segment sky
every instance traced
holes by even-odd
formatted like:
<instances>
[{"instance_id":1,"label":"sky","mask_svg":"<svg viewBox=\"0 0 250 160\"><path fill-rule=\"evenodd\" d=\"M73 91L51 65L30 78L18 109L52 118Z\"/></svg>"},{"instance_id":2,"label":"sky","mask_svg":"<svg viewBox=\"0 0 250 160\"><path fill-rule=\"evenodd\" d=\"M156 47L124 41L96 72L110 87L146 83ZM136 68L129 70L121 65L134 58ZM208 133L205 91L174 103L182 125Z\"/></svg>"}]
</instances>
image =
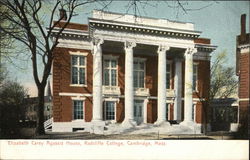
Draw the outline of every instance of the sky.
<instances>
[{"instance_id":1,"label":"sky","mask_svg":"<svg viewBox=\"0 0 250 160\"><path fill-rule=\"evenodd\" d=\"M194 23L195 30L201 31L203 33L199 36L205 38L210 38L212 44L219 47L212 53L212 62L217 54L225 50L227 51L227 63L225 66L235 67L236 36L240 34L240 18L241 14L247 14L246 30L249 34L249 29L250 1L180 1L187 12L184 12L180 6L179 8L176 1L152 1L148 2L145 1L141 2L137 2L137 6L136 15L149 17L166 19L175 21L188 22ZM31 61L27 62L16 61L20 67L20 65L25 69L21 69L12 65L7 66L10 79L15 79L27 88L28 88L30 96L37 96L36 89L32 74ZM78 8L77 13L78 15L73 18L72 22L78 23L87 24L88 20L88 17L91 17L91 11L94 9L102 9L105 4L100 3L96 4L92 4ZM135 14L133 5L131 7L131 1L113 1L109 6L105 8L105 11L116 12L126 14Z\"/></svg>"}]
</instances>

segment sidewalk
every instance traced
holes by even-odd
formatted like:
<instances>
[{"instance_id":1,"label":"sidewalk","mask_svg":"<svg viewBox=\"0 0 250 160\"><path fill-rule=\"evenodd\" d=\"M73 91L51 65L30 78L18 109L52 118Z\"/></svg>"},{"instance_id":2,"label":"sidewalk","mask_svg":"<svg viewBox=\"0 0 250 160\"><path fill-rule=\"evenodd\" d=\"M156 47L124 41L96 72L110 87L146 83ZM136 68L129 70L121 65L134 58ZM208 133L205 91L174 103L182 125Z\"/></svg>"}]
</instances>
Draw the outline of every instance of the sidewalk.
<instances>
[{"instance_id":1,"label":"sidewalk","mask_svg":"<svg viewBox=\"0 0 250 160\"><path fill-rule=\"evenodd\" d=\"M93 134L85 132L68 132L63 133L53 132L47 132L46 135L32 137L35 139L61 139L70 140L68 139L75 140L80 140L101 139L106 140L104 139L121 140L170 140L179 140L177 139L184 140L228 140L233 138L233 136L229 134L223 133L210 133L207 135L193 135L183 134L179 135L153 134L121 134L105 135L101 135Z\"/></svg>"}]
</instances>

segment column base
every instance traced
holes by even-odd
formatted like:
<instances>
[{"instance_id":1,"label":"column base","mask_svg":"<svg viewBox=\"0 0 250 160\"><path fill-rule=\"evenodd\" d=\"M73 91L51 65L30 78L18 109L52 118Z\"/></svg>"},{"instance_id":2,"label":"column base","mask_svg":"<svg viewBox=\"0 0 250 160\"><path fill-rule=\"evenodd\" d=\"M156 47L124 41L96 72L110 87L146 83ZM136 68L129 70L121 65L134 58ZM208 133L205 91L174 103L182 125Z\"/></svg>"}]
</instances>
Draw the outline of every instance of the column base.
<instances>
[{"instance_id":1,"label":"column base","mask_svg":"<svg viewBox=\"0 0 250 160\"><path fill-rule=\"evenodd\" d=\"M132 120L124 120L122 123L122 127L127 128L134 128L136 125L137 127L137 125L136 121Z\"/></svg>"},{"instance_id":2,"label":"column base","mask_svg":"<svg viewBox=\"0 0 250 160\"><path fill-rule=\"evenodd\" d=\"M170 123L168 121L164 120L157 120L154 124L154 126L170 126Z\"/></svg>"},{"instance_id":3,"label":"column base","mask_svg":"<svg viewBox=\"0 0 250 160\"><path fill-rule=\"evenodd\" d=\"M91 123L90 129L90 133L99 134L104 134L104 132L105 122L101 120L92 120Z\"/></svg>"},{"instance_id":4,"label":"column base","mask_svg":"<svg viewBox=\"0 0 250 160\"><path fill-rule=\"evenodd\" d=\"M193 121L184 121L180 123L180 126L184 128L189 129L190 134L201 134L202 132L202 128L201 124L196 123Z\"/></svg>"},{"instance_id":5,"label":"column base","mask_svg":"<svg viewBox=\"0 0 250 160\"><path fill-rule=\"evenodd\" d=\"M198 125L193 121L184 121L180 123L180 125L190 127Z\"/></svg>"},{"instance_id":6,"label":"column base","mask_svg":"<svg viewBox=\"0 0 250 160\"><path fill-rule=\"evenodd\" d=\"M237 132L239 127L239 124L237 123L230 123L230 132Z\"/></svg>"},{"instance_id":7,"label":"column base","mask_svg":"<svg viewBox=\"0 0 250 160\"><path fill-rule=\"evenodd\" d=\"M91 122L95 123L99 123L100 121L100 123L105 121L101 120L102 119L92 119Z\"/></svg>"}]
</instances>

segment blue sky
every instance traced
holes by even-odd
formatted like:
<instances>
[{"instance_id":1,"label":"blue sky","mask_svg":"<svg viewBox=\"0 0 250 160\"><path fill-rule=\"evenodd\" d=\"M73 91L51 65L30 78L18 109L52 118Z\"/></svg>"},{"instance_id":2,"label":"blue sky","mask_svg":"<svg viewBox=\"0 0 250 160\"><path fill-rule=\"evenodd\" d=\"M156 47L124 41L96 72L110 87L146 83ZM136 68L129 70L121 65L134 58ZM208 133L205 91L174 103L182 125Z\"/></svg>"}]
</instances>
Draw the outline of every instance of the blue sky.
<instances>
[{"instance_id":1,"label":"blue sky","mask_svg":"<svg viewBox=\"0 0 250 160\"><path fill-rule=\"evenodd\" d=\"M148 4L142 3L138 3L137 6L138 7L137 14L138 16L142 16L167 19L177 21L190 22L195 24L195 30L202 31L201 37L210 38L212 44L218 46L217 50L212 54L212 61L216 54L224 50L227 50L227 56L228 60L226 66L231 66L235 67L235 52L236 48L235 43L236 35L240 34L240 18L241 14L246 13L247 15L247 32L249 32L249 21L250 1L180 1L186 9L188 9L186 14L180 7L176 7L177 3L174 1L167 1L153 2L153 1ZM35 84L33 79L31 67L31 63L24 63L18 62L27 69L21 70L13 66L8 66L9 75L11 79L15 79L29 89L31 96L36 96ZM81 23L87 23L87 17L91 17L91 11L94 9L100 9L104 7L100 4L92 4L77 9L78 16L73 18L72 22ZM127 1L114 1L105 10L113 12L134 14L133 6L131 6L130 10L127 10L131 2Z\"/></svg>"}]
</instances>

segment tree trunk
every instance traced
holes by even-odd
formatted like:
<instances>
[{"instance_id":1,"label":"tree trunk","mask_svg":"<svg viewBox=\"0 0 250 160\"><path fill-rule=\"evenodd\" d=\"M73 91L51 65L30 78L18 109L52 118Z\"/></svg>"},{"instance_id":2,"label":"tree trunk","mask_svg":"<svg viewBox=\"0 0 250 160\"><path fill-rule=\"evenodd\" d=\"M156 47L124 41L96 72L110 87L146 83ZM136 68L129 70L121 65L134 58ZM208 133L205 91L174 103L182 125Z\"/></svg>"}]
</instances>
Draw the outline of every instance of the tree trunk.
<instances>
[{"instance_id":1,"label":"tree trunk","mask_svg":"<svg viewBox=\"0 0 250 160\"><path fill-rule=\"evenodd\" d=\"M40 87L38 87L38 102L37 115L37 119L36 134L39 135L43 135L45 134L44 123L44 97L45 85L44 87L42 86Z\"/></svg>"},{"instance_id":2,"label":"tree trunk","mask_svg":"<svg viewBox=\"0 0 250 160\"><path fill-rule=\"evenodd\" d=\"M209 121L210 115L210 111L209 106L210 108L209 101L207 100L203 102L203 107L202 112L203 110L203 114L202 118L203 116L203 120L204 126L203 124L204 128L203 126L203 132L206 136L207 132L207 126Z\"/></svg>"}]
</instances>

